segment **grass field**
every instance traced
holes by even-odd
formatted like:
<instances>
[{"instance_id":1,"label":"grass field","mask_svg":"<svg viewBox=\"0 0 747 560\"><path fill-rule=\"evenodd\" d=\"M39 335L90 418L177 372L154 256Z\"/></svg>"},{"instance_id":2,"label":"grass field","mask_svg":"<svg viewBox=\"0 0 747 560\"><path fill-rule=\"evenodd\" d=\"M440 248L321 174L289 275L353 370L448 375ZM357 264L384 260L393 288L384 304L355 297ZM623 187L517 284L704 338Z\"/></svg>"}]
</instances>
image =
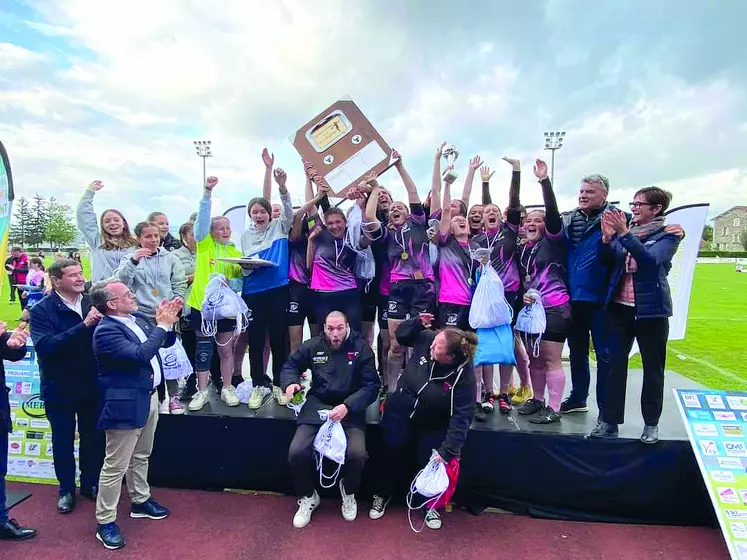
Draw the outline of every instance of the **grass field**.
<instances>
[{"instance_id":1,"label":"grass field","mask_svg":"<svg viewBox=\"0 0 747 560\"><path fill-rule=\"evenodd\" d=\"M686 339L678 341L670 341L668 348L667 365L669 369L711 388L747 391L747 274L736 274L732 264L698 264L696 268L689 312ZM6 277L0 297L0 320L5 321L12 327L16 325L21 314L18 302L10 304L8 300L8 286ZM641 368L640 356L631 359L631 368ZM83 263L84 273L89 276L89 261L84 258ZM51 259L47 259L47 264L51 264Z\"/></svg>"}]
</instances>

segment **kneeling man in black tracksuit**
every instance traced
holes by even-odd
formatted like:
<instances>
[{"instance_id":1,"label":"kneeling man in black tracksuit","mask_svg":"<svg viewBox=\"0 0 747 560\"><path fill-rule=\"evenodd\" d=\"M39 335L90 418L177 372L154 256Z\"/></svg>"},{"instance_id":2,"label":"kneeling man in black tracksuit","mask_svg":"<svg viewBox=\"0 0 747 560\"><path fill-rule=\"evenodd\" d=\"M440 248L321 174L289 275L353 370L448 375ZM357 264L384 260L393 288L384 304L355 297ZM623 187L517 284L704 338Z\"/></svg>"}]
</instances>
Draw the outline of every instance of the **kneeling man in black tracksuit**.
<instances>
[{"instance_id":1,"label":"kneeling man in black tracksuit","mask_svg":"<svg viewBox=\"0 0 747 560\"><path fill-rule=\"evenodd\" d=\"M345 315L334 310L326 317L323 333L305 342L291 355L281 371L281 387L289 398L301 390L300 377L303 372L311 369L312 377L305 404L298 415L298 426L289 450L289 461L296 490L301 499L292 523L297 529L306 526L321 501L314 485L317 479L313 444L317 431L323 422L318 414L319 410L330 410L329 419L342 423L347 440L346 456L339 485L342 497L342 516L349 521L355 520L357 513L357 503L354 495L359 486L363 469L368 457L365 444L365 415L367 407L376 400L380 386L372 349L357 332L351 331Z\"/></svg>"}]
</instances>

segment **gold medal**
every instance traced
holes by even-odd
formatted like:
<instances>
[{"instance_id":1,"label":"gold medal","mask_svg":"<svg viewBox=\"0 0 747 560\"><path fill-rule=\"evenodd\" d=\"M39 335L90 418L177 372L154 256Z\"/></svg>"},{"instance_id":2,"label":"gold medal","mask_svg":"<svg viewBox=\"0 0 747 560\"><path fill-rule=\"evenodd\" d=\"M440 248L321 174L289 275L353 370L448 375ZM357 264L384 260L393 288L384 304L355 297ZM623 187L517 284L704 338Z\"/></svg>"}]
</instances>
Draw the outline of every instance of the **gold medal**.
<instances>
[{"instance_id":1,"label":"gold medal","mask_svg":"<svg viewBox=\"0 0 747 560\"><path fill-rule=\"evenodd\" d=\"M409 253L408 255L407 251L403 251L400 256L402 260L407 260L409 257Z\"/></svg>"},{"instance_id":2,"label":"gold medal","mask_svg":"<svg viewBox=\"0 0 747 560\"><path fill-rule=\"evenodd\" d=\"M467 280L469 286L472 286L473 284L473 280L472 278L468 278L468 282Z\"/></svg>"},{"instance_id":3,"label":"gold medal","mask_svg":"<svg viewBox=\"0 0 747 560\"><path fill-rule=\"evenodd\" d=\"M157 288L153 288L151 291L152 295L154 296L158 296L159 294L159 292Z\"/></svg>"}]
</instances>

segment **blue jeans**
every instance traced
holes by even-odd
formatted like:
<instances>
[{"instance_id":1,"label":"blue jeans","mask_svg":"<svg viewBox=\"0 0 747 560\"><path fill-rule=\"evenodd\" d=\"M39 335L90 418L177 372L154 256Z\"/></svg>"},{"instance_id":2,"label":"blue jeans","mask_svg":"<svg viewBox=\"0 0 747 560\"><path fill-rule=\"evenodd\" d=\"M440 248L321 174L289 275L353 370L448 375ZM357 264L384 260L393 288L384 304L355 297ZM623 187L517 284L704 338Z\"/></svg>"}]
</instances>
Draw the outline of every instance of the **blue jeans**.
<instances>
[{"instance_id":1,"label":"blue jeans","mask_svg":"<svg viewBox=\"0 0 747 560\"><path fill-rule=\"evenodd\" d=\"M7 473L8 433L3 429L3 425L0 423L0 524L8 522L8 511L6 501L6 491L5 478Z\"/></svg>"},{"instance_id":2,"label":"blue jeans","mask_svg":"<svg viewBox=\"0 0 747 560\"><path fill-rule=\"evenodd\" d=\"M604 311L601 304L589 302L573 302L571 310L571 327L568 339L570 351L570 358L572 389L569 399L575 403L586 403L588 397L591 377L589 364L590 334L594 345L597 363L596 398L600 413L603 407L603 400L605 393L606 380L610 370L608 345Z\"/></svg>"}]
</instances>

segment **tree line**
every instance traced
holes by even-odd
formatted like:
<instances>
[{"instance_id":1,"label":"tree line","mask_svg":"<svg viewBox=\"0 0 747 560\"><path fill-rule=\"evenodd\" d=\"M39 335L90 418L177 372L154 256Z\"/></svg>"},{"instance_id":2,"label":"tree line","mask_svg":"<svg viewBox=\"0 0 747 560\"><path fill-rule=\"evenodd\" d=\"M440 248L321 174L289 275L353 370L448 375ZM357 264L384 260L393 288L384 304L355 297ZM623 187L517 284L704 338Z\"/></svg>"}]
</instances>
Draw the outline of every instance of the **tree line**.
<instances>
[{"instance_id":1,"label":"tree line","mask_svg":"<svg viewBox=\"0 0 747 560\"><path fill-rule=\"evenodd\" d=\"M29 199L22 196L14 202L15 210L13 214L9 232L9 244L25 247L37 247L48 244L53 248L67 246L77 238L77 228L72 208L68 205L59 203L54 197L46 198L36 194Z\"/></svg>"}]
</instances>

